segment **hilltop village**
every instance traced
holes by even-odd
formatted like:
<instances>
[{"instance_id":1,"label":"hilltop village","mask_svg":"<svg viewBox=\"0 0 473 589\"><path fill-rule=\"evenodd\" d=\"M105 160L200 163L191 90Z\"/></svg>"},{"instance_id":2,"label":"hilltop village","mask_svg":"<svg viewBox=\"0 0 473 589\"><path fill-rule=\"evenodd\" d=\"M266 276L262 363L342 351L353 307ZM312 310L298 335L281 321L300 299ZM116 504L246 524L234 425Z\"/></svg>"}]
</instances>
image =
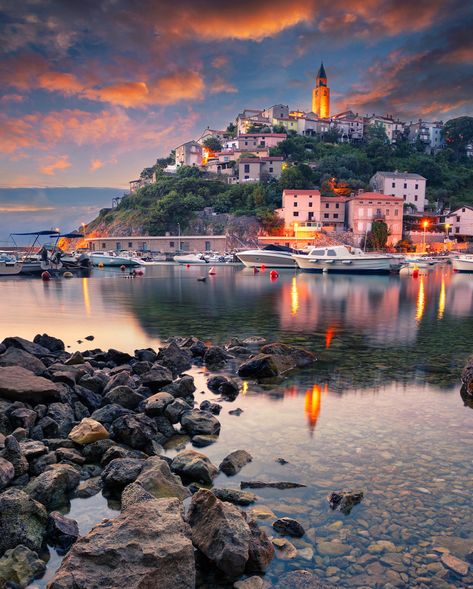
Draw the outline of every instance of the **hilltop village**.
<instances>
[{"instance_id":1,"label":"hilltop village","mask_svg":"<svg viewBox=\"0 0 473 589\"><path fill-rule=\"evenodd\" d=\"M163 236L162 245L171 250L194 250L197 246L215 248L213 241L165 240L166 235L192 233L192 218L198 210L208 217L223 213L255 215L259 222L255 237L260 241L268 241L302 247L320 238L359 245L365 243L372 231L374 223L384 225L387 237L382 245L390 247L401 245L414 248L446 249L453 244L468 242L473 236L473 143L469 142L462 128L471 124L470 117L462 117L447 122L419 120L407 123L392 115L361 115L350 110L331 114L330 89L325 66L320 64L311 97L311 111L293 110L287 105L278 104L262 109L244 109L226 129L207 128L197 137L177 146L168 158L158 159L156 165L144 169L139 178L131 181L129 194L116 200L120 220L140 206L148 221L142 224L117 223L117 213L105 211L90 226L94 247L123 247L114 237L137 234ZM204 234L215 235L215 227L205 222L199 225ZM220 228L228 234L227 219L221 219ZM139 249L150 246L143 241L133 245ZM96 244L102 236L108 239ZM180 204L180 212L172 209Z\"/></svg>"}]
</instances>

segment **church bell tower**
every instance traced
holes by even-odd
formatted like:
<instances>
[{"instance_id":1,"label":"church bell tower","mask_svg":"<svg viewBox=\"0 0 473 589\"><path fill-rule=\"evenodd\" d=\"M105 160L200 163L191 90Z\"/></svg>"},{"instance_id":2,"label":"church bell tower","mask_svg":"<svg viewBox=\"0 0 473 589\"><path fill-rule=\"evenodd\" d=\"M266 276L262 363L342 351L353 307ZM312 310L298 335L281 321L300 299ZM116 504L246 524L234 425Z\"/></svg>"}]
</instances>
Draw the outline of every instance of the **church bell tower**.
<instances>
[{"instance_id":1,"label":"church bell tower","mask_svg":"<svg viewBox=\"0 0 473 589\"><path fill-rule=\"evenodd\" d=\"M312 92L312 111L321 118L328 118L330 115L330 90L327 84L327 76L322 62L316 78L316 85Z\"/></svg>"}]
</instances>

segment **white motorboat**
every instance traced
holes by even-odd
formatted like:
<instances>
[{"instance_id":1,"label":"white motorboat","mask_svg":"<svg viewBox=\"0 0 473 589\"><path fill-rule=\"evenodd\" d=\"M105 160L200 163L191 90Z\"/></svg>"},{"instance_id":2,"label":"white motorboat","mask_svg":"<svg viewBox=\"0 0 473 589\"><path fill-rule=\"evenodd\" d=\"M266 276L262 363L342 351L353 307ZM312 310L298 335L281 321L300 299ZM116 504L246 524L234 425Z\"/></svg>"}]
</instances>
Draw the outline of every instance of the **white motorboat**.
<instances>
[{"instance_id":1,"label":"white motorboat","mask_svg":"<svg viewBox=\"0 0 473 589\"><path fill-rule=\"evenodd\" d=\"M307 255L302 255L294 254L293 257L299 266L303 271L338 273L388 273L399 271L402 261L399 257L386 254L365 253L361 249L349 246L341 245L336 246L318 247L313 247Z\"/></svg>"},{"instance_id":2,"label":"white motorboat","mask_svg":"<svg viewBox=\"0 0 473 589\"><path fill-rule=\"evenodd\" d=\"M268 245L261 249L248 250L236 253L236 255L246 267L253 268L260 268L264 266L267 268L297 268L297 263L293 256L293 254L297 251L284 246L274 245Z\"/></svg>"},{"instance_id":3,"label":"white motorboat","mask_svg":"<svg viewBox=\"0 0 473 589\"><path fill-rule=\"evenodd\" d=\"M198 253L199 254L193 254L177 255L173 257L174 261L180 264L187 265L187 264L192 265L202 265L209 264L209 260L202 254Z\"/></svg>"},{"instance_id":4,"label":"white motorboat","mask_svg":"<svg viewBox=\"0 0 473 589\"><path fill-rule=\"evenodd\" d=\"M0 276L7 276L16 275L20 273L22 269L22 265L17 261L16 257L8 252L0 252Z\"/></svg>"},{"instance_id":5,"label":"white motorboat","mask_svg":"<svg viewBox=\"0 0 473 589\"><path fill-rule=\"evenodd\" d=\"M451 262L454 271L459 272L464 272L473 273L473 255L463 255L456 258L452 258Z\"/></svg>"},{"instance_id":6,"label":"white motorboat","mask_svg":"<svg viewBox=\"0 0 473 589\"><path fill-rule=\"evenodd\" d=\"M126 256L119 255L113 251L107 252L94 252L96 251L90 253L90 258L94 266L98 266L121 267L119 266L132 267L140 265L136 260L136 259Z\"/></svg>"}]
</instances>

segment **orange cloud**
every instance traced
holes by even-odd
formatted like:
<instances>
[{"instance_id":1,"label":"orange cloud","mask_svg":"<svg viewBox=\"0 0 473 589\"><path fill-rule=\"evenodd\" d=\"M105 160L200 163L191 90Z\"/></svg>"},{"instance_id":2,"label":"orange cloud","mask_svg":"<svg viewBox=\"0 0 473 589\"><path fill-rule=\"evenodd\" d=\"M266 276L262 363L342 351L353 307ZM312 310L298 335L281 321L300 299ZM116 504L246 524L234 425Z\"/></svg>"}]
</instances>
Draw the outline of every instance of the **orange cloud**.
<instances>
[{"instance_id":1,"label":"orange cloud","mask_svg":"<svg viewBox=\"0 0 473 589\"><path fill-rule=\"evenodd\" d=\"M80 92L84 89L84 85L79 81L75 75L69 73L52 71L47 71L37 77L38 87L50 91L57 91L67 95L75 94Z\"/></svg>"},{"instance_id":2,"label":"orange cloud","mask_svg":"<svg viewBox=\"0 0 473 589\"><path fill-rule=\"evenodd\" d=\"M47 175L54 175L57 170L63 170L71 167L71 164L67 155L59 156L59 160L52 157L47 158L47 163L40 168L40 172Z\"/></svg>"},{"instance_id":3,"label":"orange cloud","mask_svg":"<svg viewBox=\"0 0 473 589\"><path fill-rule=\"evenodd\" d=\"M20 103L24 101L24 96L23 96L19 94L5 94L0 100L4 103Z\"/></svg>"},{"instance_id":4,"label":"orange cloud","mask_svg":"<svg viewBox=\"0 0 473 589\"><path fill-rule=\"evenodd\" d=\"M30 120L26 117L22 119L10 119L5 115L0 115L0 152L8 154L12 154L18 150L36 145L37 141L35 136L33 127Z\"/></svg>"},{"instance_id":5,"label":"orange cloud","mask_svg":"<svg viewBox=\"0 0 473 589\"><path fill-rule=\"evenodd\" d=\"M84 91L83 96L93 100L98 100L104 102L108 102L112 104L128 107L140 106L147 102L149 95L149 90L147 84L143 82L131 82L127 83L116 84L97 89L89 89Z\"/></svg>"},{"instance_id":6,"label":"orange cloud","mask_svg":"<svg viewBox=\"0 0 473 589\"><path fill-rule=\"evenodd\" d=\"M5 213L20 213L43 212L51 211L55 210L54 207L41 206L29 205L21 205L5 203L1 203L0 206L0 212Z\"/></svg>"},{"instance_id":7,"label":"orange cloud","mask_svg":"<svg viewBox=\"0 0 473 589\"><path fill-rule=\"evenodd\" d=\"M237 88L233 85L227 82L221 77L216 77L211 84L209 89L211 94L218 93L236 93L238 92Z\"/></svg>"},{"instance_id":8,"label":"orange cloud","mask_svg":"<svg viewBox=\"0 0 473 589\"><path fill-rule=\"evenodd\" d=\"M215 69L220 69L224 67L228 64L228 58L224 56L218 56L213 59L211 63L212 67L217 68Z\"/></svg>"},{"instance_id":9,"label":"orange cloud","mask_svg":"<svg viewBox=\"0 0 473 589\"><path fill-rule=\"evenodd\" d=\"M102 160L98 159L95 159L91 161L90 165L90 169L91 171L95 171L103 167L104 166L104 162Z\"/></svg>"}]
</instances>

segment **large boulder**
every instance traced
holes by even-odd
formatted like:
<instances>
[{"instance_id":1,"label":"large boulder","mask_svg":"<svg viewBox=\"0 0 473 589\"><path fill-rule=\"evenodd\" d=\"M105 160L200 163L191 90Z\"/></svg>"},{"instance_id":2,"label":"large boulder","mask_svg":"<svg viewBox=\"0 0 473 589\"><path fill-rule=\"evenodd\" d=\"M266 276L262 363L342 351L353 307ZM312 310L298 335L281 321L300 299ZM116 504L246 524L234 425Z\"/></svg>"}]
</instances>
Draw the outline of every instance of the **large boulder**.
<instances>
[{"instance_id":1,"label":"large boulder","mask_svg":"<svg viewBox=\"0 0 473 589\"><path fill-rule=\"evenodd\" d=\"M138 484L155 498L164 498L175 497L181 500L185 499L191 495L190 491L184 487L180 478L172 473L167 462L161 458L157 457L150 457L145 461L142 469L134 484Z\"/></svg>"},{"instance_id":2,"label":"large boulder","mask_svg":"<svg viewBox=\"0 0 473 589\"><path fill-rule=\"evenodd\" d=\"M182 505L178 499L151 499L147 501L131 503L116 519L103 521L75 543L63 561L48 589L124 589L155 589L195 589L195 569L194 552L190 538L190 528L183 520Z\"/></svg>"},{"instance_id":3,"label":"large boulder","mask_svg":"<svg viewBox=\"0 0 473 589\"><path fill-rule=\"evenodd\" d=\"M157 362L170 370L174 375L178 375L186 370L190 369L192 365L192 358L191 354L188 350L180 348L173 340L166 347L160 348L158 353Z\"/></svg>"},{"instance_id":4,"label":"large boulder","mask_svg":"<svg viewBox=\"0 0 473 589\"><path fill-rule=\"evenodd\" d=\"M165 386L171 383L173 379L172 372L168 368L155 364L154 364L151 370L145 373L141 376L141 380L144 385L152 390L161 390Z\"/></svg>"},{"instance_id":5,"label":"large boulder","mask_svg":"<svg viewBox=\"0 0 473 589\"><path fill-rule=\"evenodd\" d=\"M4 353L0 355L0 366L14 366L21 367L37 375L42 375L46 370L45 364L37 357L21 349L13 347L9 347Z\"/></svg>"},{"instance_id":6,"label":"large boulder","mask_svg":"<svg viewBox=\"0 0 473 589\"><path fill-rule=\"evenodd\" d=\"M222 472L228 476L232 476L237 474L245 465L252 461L252 456L245 450L236 450L225 457L221 463L219 468Z\"/></svg>"},{"instance_id":7,"label":"large boulder","mask_svg":"<svg viewBox=\"0 0 473 589\"><path fill-rule=\"evenodd\" d=\"M121 406L117 404L109 404L96 410L92 413L90 417L95 420L103 424L108 426L112 424L115 420L122 416L127 415L131 415L134 413L132 411Z\"/></svg>"},{"instance_id":8,"label":"large boulder","mask_svg":"<svg viewBox=\"0 0 473 589\"><path fill-rule=\"evenodd\" d=\"M182 415L185 412L191 411L192 407L183 399L177 398L170 404L166 405L164 412L164 414L169 420L173 425L179 422Z\"/></svg>"},{"instance_id":9,"label":"large boulder","mask_svg":"<svg viewBox=\"0 0 473 589\"><path fill-rule=\"evenodd\" d=\"M109 438L109 433L101 423L90 418L84 418L80 423L71 430L68 437L75 443L81 445L85 445Z\"/></svg>"},{"instance_id":10,"label":"large boulder","mask_svg":"<svg viewBox=\"0 0 473 589\"><path fill-rule=\"evenodd\" d=\"M101 475L104 488L105 488L113 492L120 492L129 484L135 481L143 468L144 462L143 460L135 458L117 458L108 463Z\"/></svg>"},{"instance_id":11,"label":"large boulder","mask_svg":"<svg viewBox=\"0 0 473 589\"><path fill-rule=\"evenodd\" d=\"M37 551L41 548L45 531L47 520L47 512L43 505L34 500L25 492L17 488L10 488L0 494L0 554L21 544L32 550Z\"/></svg>"},{"instance_id":12,"label":"large boulder","mask_svg":"<svg viewBox=\"0 0 473 589\"><path fill-rule=\"evenodd\" d=\"M125 385L119 385L110 390L104 397L104 402L108 404L117 404L128 409L135 409L144 398L144 397L129 387Z\"/></svg>"},{"instance_id":13,"label":"large boulder","mask_svg":"<svg viewBox=\"0 0 473 589\"><path fill-rule=\"evenodd\" d=\"M217 476L218 470L211 462L208 457L198 452L189 449L181 452L174 458L171 464L171 470L179 475L185 483L196 482L203 484L212 484L213 479Z\"/></svg>"},{"instance_id":14,"label":"large boulder","mask_svg":"<svg viewBox=\"0 0 473 589\"><path fill-rule=\"evenodd\" d=\"M17 336L13 337L9 337L4 339L2 343L7 348L13 347L19 349L38 357L50 356L50 351L46 347Z\"/></svg>"},{"instance_id":15,"label":"large boulder","mask_svg":"<svg viewBox=\"0 0 473 589\"><path fill-rule=\"evenodd\" d=\"M151 416L158 416L163 414L166 407L175 401L174 397L170 393L164 392L159 392L146 399L144 406L144 411L146 415Z\"/></svg>"},{"instance_id":16,"label":"large boulder","mask_svg":"<svg viewBox=\"0 0 473 589\"><path fill-rule=\"evenodd\" d=\"M165 437L158 433L157 427L153 420L144 414L133 414L120 417L113 422L110 433L112 440L126 444L132 448L137 449L145 449L150 447L154 441L161 443L165 440Z\"/></svg>"},{"instance_id":17,"label":"large boulder","mask_svg":"<svg viewBox=\"0 0 473 589\"><path fill-rule=\"evenodd\" d=\"M176 398L192 398L193 394L196 389L194 382L194 378L190 375L183 375L182 377L177 379L173 382L167 385L163 389L163 391L168 392Z\"/></svg>"},{"instance_id":18,"label":"large boulder","mask_svg":"<svg viewBox=\"0 0 473 589\"><path fill-rule=\"evenodd\" d=\"M188 520L192 529L192 542L208 559L230 579L235 580L244 573L249 557L249 549L251 534L248 524L242 512L233 505L219 501L211 492L205 489L200 489L192 498L188 516Z\"/></svg>"},{"instance_id":19,"label":"large boulder","mask_svg":"<svg viewBox=\"0 0 473 589\"><path fill-rule=\"evenodd\" d=\"M47 334L38 334L34 337L33 342L47 349L51 352L61 352L65 350L65 345L63 341Z\"/></svg>"},{"instance_id":20,"label":"large boulder","mask_svg":"<svg viewBox=\"0 0 473 589\"><path fill-rule=\"evenodd\" d=\"M260 353L246 361L239 367L238 372L239 376L246 378L250 378L261 379L277 377L297 368L302 368L313 364L316 360L315 354L297 347L279 343L265 345L261 348Z\"/></svg>"},{"instance_id":21,"label":"large boulder","mask_svg":"<svg viewBox=\"0 0 473 589\"><path fill-rule=\"evenodd\" d=\"M39 502L49 509L67 504L70 493L78 486L80 479L80 475L77 469L68 464L55 464L50 466L37 477L28 483L24 490L34 499Z\"/></svg>"},{"instance_id":22,"label":"large boulder","mask_svg":"<svg viewBox=\"0 0 473 589\"><path fill-rule=\"evenodd\" d=\"M57 384L43 377L34 375L32 372L24 368L15 366L0 367L0 397L16 401L20 401L30 403L49 403L60 399L60 390Z\"/></svg>"},{"instance_id":23,"label":"large boulder","mask_svg":"<svg viewBox=\"0 0 473 589\"><path fill-rule=\"evenodd\" d=\"M47 526L47 537L48 541L51 545L56 546L64 550L69 549L72 544L76 541L79 535L79 528L77 523L75 520L66 517L57 511L53 511L49 515Z\"/></svg>"},{"instance_id":24,"label":"large boulder","mask_svg":"<svg viewBox=\"0 0 473 589\"><path fill-rule=\"evenodd\" d=\"M180 422L184 431L190 435L211 435L220 433L220 423L218 419L208 412L196 409L182 414Z\"/></svg>"},{"instance_id":25,"label":"large boulder","mask_svg":"<svg viewBox=\"0 0 473 589\"><path fill-rule=\"evenodd\" d=\"M34 579L42 576L46 570L46 565L43 561L39 559L37 553L22 545L18 546L5 552L2 558L0 558L0 587L15 587L15 589L22 589L27 587Z\"/></svg>"},{"instance_id":26,"label":"large boulder","mask_svg":"<svg viewBox=\"0 0 473 589\"><path fill-rule=\"evenodd\" d=\"M3 458L0 458L0 490L8 486L11 481L15 476L15 471L14 467L12 463Z\"/></svg>"}]
</instances>

